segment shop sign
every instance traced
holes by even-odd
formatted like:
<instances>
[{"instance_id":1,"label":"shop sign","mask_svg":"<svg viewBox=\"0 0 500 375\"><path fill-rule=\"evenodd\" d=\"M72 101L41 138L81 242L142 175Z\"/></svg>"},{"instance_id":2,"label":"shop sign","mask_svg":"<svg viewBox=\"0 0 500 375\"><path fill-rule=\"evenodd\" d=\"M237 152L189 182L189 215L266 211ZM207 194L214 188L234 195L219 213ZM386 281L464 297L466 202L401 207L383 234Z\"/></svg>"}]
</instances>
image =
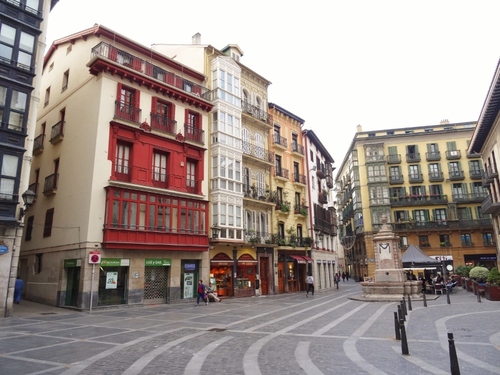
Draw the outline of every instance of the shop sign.
<instances>
[{"instance_id":1,"label":"shop sign","mask_svg":"<svg viewBox=\"0 0 500 375\"><path fill-rule=\"evenodd\" d=\"M119 272L107 272L106 275L106 289L117 289L118 273Z\"/></svg>"},{"instance_id":2,"label":"shop sign","mask_svg":"<svg viewBox=\"0 0 500 375\"><path fill-rule=\"evenodd\" d=\"M145 261L145 266L171 266L171 259L160 259L150 258L146 258Z\"/></svg>"},{"instance_id":3,"label":"shop sign","mask_svg":"<svg viewBox=\"0 0 500 375\"><path fill-rule=\"evenodd\" d=\"M111 258L102 258L101 261L100 265L103 267L110 267L129 266L130 261L128 260L130 259Z\"/></svg>"},{"instance_id":4,"label":"shop sign","mask_svg":"<svg viewBox=\"0 0 500 375\"><path fill-rule=\"evenodd\" d=\"M451 261L453 260L453 256L449 255L433 256L432 255L429 257L433 258L438 261L444 261L451 260Z\"/></svg>"},{"instance_id":5,"label":"shop sign","mask_svg":"<svg viewBox=\"0 0 500 375\"><path fill-rule=\"evenodd\" d=\"M65 260L64 261L64 268L81 267L81 259L67 259Z\"/></svg>"},{"instance_id":6,"label":"shop sign","mask_svg":"<svg viewBox=\"0 0 500 375\"><path fill-rule=\"evenodd\" d=\"M497 257L493 255L491 256L479 256L479 260L488 261L496 261L497 259Z\"/></svg>"},{"instance_id":7,"label":"shop sign","mask_svg":"<svg viewBox=\"0 0 500 375\"><path fill-rule=\"evenodd\" d=\"M187 271L194 271L196 268L196 264L194 263L185 263L184 266L184 270Z\"/></svg>"}]
</instances>

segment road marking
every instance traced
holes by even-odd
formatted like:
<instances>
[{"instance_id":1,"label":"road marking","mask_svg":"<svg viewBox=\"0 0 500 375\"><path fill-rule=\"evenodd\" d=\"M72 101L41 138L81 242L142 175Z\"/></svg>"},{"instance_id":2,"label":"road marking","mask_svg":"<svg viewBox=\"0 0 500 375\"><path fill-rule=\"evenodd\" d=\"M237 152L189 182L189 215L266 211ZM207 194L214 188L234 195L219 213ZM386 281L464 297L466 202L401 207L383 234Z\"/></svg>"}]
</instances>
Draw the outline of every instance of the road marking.
<instances>
[{"instance_id":1,"label":"road marking","mask_svg":"<svg viewBox=\"0 0 500 375\"><path fill-rule=\"evenodd\" d=\"M198 352L194 356L187 365L184 372L185 375L195 375L200 374L203 364L206 359L214 350L218 348L218 346L233 338L230 335L213 342Z\"/></svg>"},{"instance_id":2,"label":"road marking","mask_svg":"<svg viewBox=\"0 0 500 375\"><path fill-rule=\"evenodd\" d=\"M309 350L310 342L299 342L297 346L294 354L297 361L300 367L304 370L307 375L324 375L322 371L318 367L314 365L309 356Z\"/></svg>"},{"instance_id":3,"label":"road marking","mask_svg":"<svg viewBox=\"0 0 500 375\"><path fill-rule=\"evenodd\" d=\"M375 322L378 318L389 306L393 305L393 303L389 303L381 307L346 340L343 345L344 353L353 363L366 371L371 374L386 375L386 373L367 362L358 352L356 348L356 343L361 337Z\"/></svg>"},{"instance_id":4,"label":"road marking","mask_svg":"<svg viewBox=\"0 0 500 375\"><path fill-rule=\"evenodd\" d=\"M402 355L402 358L415 365L432 374L439 375L449 375L449 371L445 371L438 368L429 364L425 361L415 356L406 355ZM402 352L401 351L401 347L397 346L392 346L393 350L398 353Z\"/></svg>"}]
</instances>

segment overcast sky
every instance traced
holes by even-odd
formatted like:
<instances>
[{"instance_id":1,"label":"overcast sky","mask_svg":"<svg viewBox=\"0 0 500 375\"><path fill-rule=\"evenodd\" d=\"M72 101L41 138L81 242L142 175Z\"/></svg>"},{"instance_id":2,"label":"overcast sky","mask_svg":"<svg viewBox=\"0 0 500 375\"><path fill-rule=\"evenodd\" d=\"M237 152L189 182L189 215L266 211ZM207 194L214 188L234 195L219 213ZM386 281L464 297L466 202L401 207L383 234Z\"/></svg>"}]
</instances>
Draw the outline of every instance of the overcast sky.
<instances>
[{"instance_id":1,"label":"overcast sky","mask_svg":"<svg viewBox=\"0 0 500 375\"><path fill-rule=\"evenodd\" d=\"M229 44L237 44L245 52L241 62L270 81L269 101L275 103L305 120L305 128L314 129L339 167L355 134L356 125L361 124L363 131L437 124L444 118L452 122L477 121L500 55L500 38L498 18L500 4L499 0L465 1L415 1L351 0L309 1L255 0L251 2L194 0L182 2L143 0L139 2L127 0L88 0L76 3L70 0L60 0L49 16L48 45L54 40L85 29L99 23L146 46L156 43L189 44L194 33L200 32L202 44L210 44L220 49Z\"/></svg>"}]
</instances>

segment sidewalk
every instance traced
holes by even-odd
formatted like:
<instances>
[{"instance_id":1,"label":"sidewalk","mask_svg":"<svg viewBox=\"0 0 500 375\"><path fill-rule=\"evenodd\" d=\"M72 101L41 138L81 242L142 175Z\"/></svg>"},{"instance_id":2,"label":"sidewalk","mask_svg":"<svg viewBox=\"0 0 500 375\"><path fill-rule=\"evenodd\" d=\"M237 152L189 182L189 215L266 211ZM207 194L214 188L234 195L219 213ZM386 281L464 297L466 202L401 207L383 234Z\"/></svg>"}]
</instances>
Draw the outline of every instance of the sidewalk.
<instances>
[{"instance_id":1,"label":"sidewalk","mask_svg":"<svg viewBox=\"0 0 500 375\"><path fill-rule=\"evenodd\" d=\"M13 316L5 319L20 318L28 318L39 317L47 315L66 315L76 313L79 311L77 310L69 309L41 304L25 300L21 300L19 304L14 304L13 312Z\"/></svg>"}]
</instances>

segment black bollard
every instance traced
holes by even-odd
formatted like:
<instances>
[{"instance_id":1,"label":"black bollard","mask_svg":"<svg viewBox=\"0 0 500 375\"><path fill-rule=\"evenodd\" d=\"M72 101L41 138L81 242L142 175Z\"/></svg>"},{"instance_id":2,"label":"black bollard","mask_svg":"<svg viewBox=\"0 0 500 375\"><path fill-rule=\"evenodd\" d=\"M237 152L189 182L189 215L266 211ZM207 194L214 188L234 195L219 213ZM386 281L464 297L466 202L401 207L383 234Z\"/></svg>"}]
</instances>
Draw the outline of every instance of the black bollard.
<instances>
[{"instance_id":1,"label":"black bollard","mask_svg":"<svg viewBox=\"0 0 500 375\"><path fill-rule=\"evenodd\" d=\"M427 307L426 294L427 293L423 293L423 306L426 307Z\"/></svg>"},{"instance_id":2,"label":"black bollard","mask_svg":"<svg viewBox=\"0 0 500 375\"><path fill-rule=\"evenodd\" d=\"M395 334L395 339L397 340L401 340L400 333L399 322L398 317L398 313L396 312L394 312L394 316Z\"/></svg>"},{"instance_id":3,"label":"black bollard","mask_svg":"<svg viewBox=\"0 0 500 375\"><path fill-rule=\"evenodd\" d=\"M401 344L402 354L407 355L409 355L408 345L407 340L405 328L404 323L403 321L400 321L401 339Z\"/></svg>"},{"instance_id":4,"label":"black bollard","mask_svg":"<svg viewBox=\"0 0 500 375\"><path fill-rule=\"evenodd\" d=\"M402 300L400 304L401 306L403 318L403 321L406 321L406 303L405 305L404 300Z\"/></svg>"},{"instance_id":5,"label":"black bollard","mask_svg":"<svg viewBox=\"0 0 500 375\"><path fill-rule=\"evenodd\" d=\"M404 321L404 316L402 310L401 305L398 305L398 321Z\"/></svg>"},{"instance_id":6,"label":"black bollard","mask_svg":"<svg viewBox=\"0 0 500 375\"><path fill-rule=\"evenodd\" d=\"M477 291L477 302L481 303L481 297L479 291Z\"/></svg>"},{"instance_id":7,"label":"black bollard","mask_svg":"<svg viewBox=\"0 0 500 375\"><path fill-rule=\"evenodd\" d=\"M402 304L403 308L403 312L405 316L408 315L407 312L406 301L404 296L403 294Z\"/></svg>"},{"instance_id":8,"label":"black bollard","mask_svg":"<svg viewBox=\"0 0 500 375\"><path fill-rule=\"evenodd\" d=\"M446 291L447 299L447 304L451 304L450 297L450 290L448 290Z\"/></svg>"},{"instance_id":9,"label":"black bollard","mask_svg":"<svg viewBox=\"0 0 500 375\"><path fill-rule=\"evenodd\" d=\"M408 310L411 311L412 311L412 307L411 298L409 294L408 297Z\"/></svg>"},{"instance_id":10,"label":"black bollard","mask_svg":"<svg viewBox=\"0 0 500 375\"><path fill-rule=\"evenodd\" d=\"M450 360L450 365L451 375L460 375L460 371L458 361L455 345L454 344L453 333L448 333L449 348Z\"/></svg>"}]
</instances>

